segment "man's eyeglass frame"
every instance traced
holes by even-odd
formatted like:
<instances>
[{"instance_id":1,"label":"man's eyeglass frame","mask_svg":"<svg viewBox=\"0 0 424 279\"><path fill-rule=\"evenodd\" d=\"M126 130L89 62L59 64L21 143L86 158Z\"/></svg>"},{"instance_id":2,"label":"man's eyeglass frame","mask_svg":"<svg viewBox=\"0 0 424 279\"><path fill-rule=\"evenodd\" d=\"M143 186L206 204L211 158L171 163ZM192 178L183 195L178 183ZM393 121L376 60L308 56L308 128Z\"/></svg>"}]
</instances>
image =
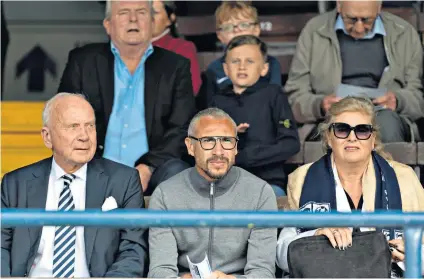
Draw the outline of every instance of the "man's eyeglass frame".
<instances>
[{"instance_id":1,"label":"man's eyeglass frame","mask_svg":"<svg viewBox=\"0 0 424 279\"><path fill-rule=\"evenodd\" d=\"M195 140L199 142L202 149L207 150L213 150L216 146L217 141L219 140L220 143L222 148L225 150L232 150L236 147L239 140L239 138L237 137L219 136L210 136L198 138L193 136L188 136L188 138ZM231 148L225 148L222 143L223 138L224 139L234 139L235 141L234 146ZM204 145L203 147L202 143L204 139L214 139L214 144L212 148L204 148Z\"/></svg>"},{"instance_id":2,"label":"man's eyeglass frame","mask_svg":"<svg viewBox=\"0 0 424 279\"><path fill-rule=\"evenodd\" d=\"M357 17L343 16L342 14L342 19L349 24L355 25L357 22L361 22L365 25L368 25L373 24L377 17Z\"/></svg>"},{"instance_id":3,"label":"man's eyeglass frame","mask_svg":"<svg viewBox=\"0 0 424 279\"><path fill-rule=\"evenodd\" d=\"M230 33L234 32L235 28L237 28L242 31L248 30L250 28L260 23L258 22L240 22L242 23L234 24L225 24L226 27L230 27L231 25L231 29L229 30L224 30L224 28L223 27L219 27L217 30L220 32L223 32ZM247 25L249 25L245 27L247 28L241 28L240 26L244 24Z\"/></svg>"}]
</instances>

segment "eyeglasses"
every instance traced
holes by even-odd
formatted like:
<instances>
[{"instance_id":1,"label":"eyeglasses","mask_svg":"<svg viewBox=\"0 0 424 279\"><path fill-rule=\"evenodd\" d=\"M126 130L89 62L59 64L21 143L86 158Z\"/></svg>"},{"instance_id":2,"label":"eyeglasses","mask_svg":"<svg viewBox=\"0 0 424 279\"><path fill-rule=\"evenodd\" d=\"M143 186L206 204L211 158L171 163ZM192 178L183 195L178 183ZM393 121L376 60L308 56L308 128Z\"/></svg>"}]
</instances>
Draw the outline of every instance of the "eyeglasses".
<instances>
[{"instance_id":1,"label":"eyeglasses","mask_svg":"<svg viewBox=\"0 0 424 279\"><path fill-rule=\"evenodd\" d=\"M360 124L354 127L353 127L346 123L332 123L330 126L330 131L332 128L335 136L336 137L340 139L344 139L348 138L352 130L354 131L355 135L358 140L368 140L371 136L374 130L373 126L368 124Z\"/></svg>"},{"instance_id":2,"label":"eyeglasses","mask_svg":"<svg viewBox=\"0 0 424 279\"><path fill-rule=\"evenodd\" d=\"M199 141L201 146L204 150L211 150L215 148L217 140L218 141L219 140L223 149L227 150L231 150L235 148L239 139L236 137L231 137L215 136L198 138L191 136L188 137L192 139Z\"/></svg>"},{"instance_id":3,"label":"eyeglasses","mask_svg":"<svg viewBox=\"0 0 424 279\"><path fill-rule=\"evenodd\" d=\"M359 21L366 25L369 25L373 23L376 18L377 17L367 17L361 18L363 17L358 17L342 16L343 20L348 24L352 24L354 25Z\"/></svg>"},{"instance_id":4,"label":"eyeglasses","mask_svg":"<svg viewBox=\"0 0 424 279\"><path fill-rule=\"evenodd\" d=\"M225 24L218 28L218 32L219 31L227 33L232 33L236 27L241 31L245 31L249 29L253 26L259 24L256 22L241 22L241 23L233 25L234 24Z\"/></svg>"}]
</instances>

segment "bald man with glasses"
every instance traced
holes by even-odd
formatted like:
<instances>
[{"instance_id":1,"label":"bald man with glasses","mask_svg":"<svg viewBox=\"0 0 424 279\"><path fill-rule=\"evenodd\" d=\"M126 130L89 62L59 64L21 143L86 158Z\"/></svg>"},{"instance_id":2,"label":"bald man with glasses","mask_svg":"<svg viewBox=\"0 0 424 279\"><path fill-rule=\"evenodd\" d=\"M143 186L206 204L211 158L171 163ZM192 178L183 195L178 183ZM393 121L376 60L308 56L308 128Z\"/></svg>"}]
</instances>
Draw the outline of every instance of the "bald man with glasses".
<instances>
[{"instance_id":1,"label":"bald man with glasses","mask_svg":"<svg viewBox=\"0 0 424 279\"><path fill-rule=\"evenodd\" d=\"M410 127L414 127L413 122L424 116L424 100L422 92L422 46L417 32L413 26L401 18L387 12L381 11L381 1L337 1L337 8L332 11L319 15L308 22L300 35L287 82L285 87L294 116L298 123L321 123L332 104L338 102L341 96L336 95L340 84L361 87L365 94L368 89L381 89L382 93L372 99L376 108L377 118L377 123L381 128L382 142L402 142L410 140Z\"/></svg>"},{"instance_id":2,"label":"bald man with glasses","mask_svg":"<svg viewBox=\"0 0 424 279\"><path fill-rule=\"evenodd\" d=\"M192 119L185 142L189 154L195 158L195 166L176 175L158 186L151 197L149 209L160 210L230 210L277 211L276 197L270 185L243 169L233 166L237 152L237 126L230 116L220 109L211 108L200 112ZM187 255L192 262L201 262L207 254L212 271L211 278L235 278L241 276L256 278L275 278L276 236L277 230L273 228L243 228L237 229L215 228L167 228L151 228L149 232L150 262L148 278L182 277L190 278Z\"/></svg>"}]
</instances>

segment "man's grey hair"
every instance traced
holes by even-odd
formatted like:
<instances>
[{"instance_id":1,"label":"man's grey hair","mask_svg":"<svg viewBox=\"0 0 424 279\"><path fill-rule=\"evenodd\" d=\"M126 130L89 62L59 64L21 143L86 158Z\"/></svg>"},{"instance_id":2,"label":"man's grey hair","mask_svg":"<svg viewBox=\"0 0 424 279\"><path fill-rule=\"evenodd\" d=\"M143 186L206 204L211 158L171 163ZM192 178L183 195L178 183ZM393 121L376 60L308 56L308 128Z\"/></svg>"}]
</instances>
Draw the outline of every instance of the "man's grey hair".
<instances>
[{"instance_id":1,"label":"man's grey hair","mask_svg":"<svg viewBox=\"0 0 424 279\"><path fill-rule=\"evenodd\" d=\"M42 115L43 127L46 127L48 124L51 117L53 108L54 108L53 104L59 99L65 97L73 96L75 97L79 97L87 101L85 95L77 93L71 93L63 92L55 95L50 99L47 101L44 107Z\"/></svg>"},{"instance_id":2,"label":"man's grey hair","mask_svg":"<svg viewBox=\"0 0 424 279\"><path fill-rule=\"evenodd\" d=\"M109 19L111 15L112 1L120 1L118 0L106 0L105 11L105 19ZM143 1L148 1L149 3L150 12L153 19L154 14L153 3L153 1L151 0L145 0Z\"/></svg>"},{"instance_id":3,"label":"man's grey hair","mask_svg":"<svg viewBox=\"0 0 424 279\"><path fill-rule=\"evenodd\" d=\"M214 118L225 118L231 121L235 131L235 134L237 134L237 125L233 119L225 112L222 110L218 108L208 108L206 109L201 111L196 114L192 119L189 125L188 132L188 136L194 136L198 121L203 117L207 117L208 116Z\"/></svg>"},{"instance_id":4,"label":"man's grey hair","mask_svg":"<svg viewBox=\"0 0 424 279\"><path fill-rule=\"evenodd\" d=\"M375 4L381 6L382 4L382 0L369 0L369 2L375 2ZM339 3L340 7L344 4L342 3L346 1L344 0L338 0L337 2Z\"/></svg>"}]
</instances>

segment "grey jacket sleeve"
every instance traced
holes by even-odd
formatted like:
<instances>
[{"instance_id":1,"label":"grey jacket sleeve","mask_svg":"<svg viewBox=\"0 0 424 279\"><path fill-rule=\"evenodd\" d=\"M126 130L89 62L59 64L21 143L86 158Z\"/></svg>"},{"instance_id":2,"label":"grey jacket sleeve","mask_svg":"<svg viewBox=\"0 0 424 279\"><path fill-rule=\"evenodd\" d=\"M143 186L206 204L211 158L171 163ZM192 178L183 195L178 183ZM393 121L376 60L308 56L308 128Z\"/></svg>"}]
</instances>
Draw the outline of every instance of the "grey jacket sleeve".
<instances>
[{"instance_id":1,"label":"grey jacket sleeve","mask_svg":"<svg viewBox=\"0 0 424 279\"><path fill-rule=\"evenodd\" d=\"M247 262L244 270L245 278L275 278L276 245L277 245L277 228L253 228L248 241ZM270 185L266 184L261 194L257 207L257 211L277 211L278 209L275 195Z\"/></svg>"},{"instance_id":2,"label":"grey jacket sleeve","mask_svg":"<svg viewBox=\"0 0 424 279\"><path fill-rule=\"evenodd\" d=\"M406 32L406 41L409 45L408 47L409 51L405 54L404 60L405 59L403 71L406 86L405 87L394 92L397 99L397 112L408 117L413 121L415 121L424 116L424 99L422 79L423 69L423 52L421 43L417 31L411 27Z\"/></svg>"},{"instance_id":3,"label":"grey jacket sleeve","mask_svg":"<svg viewBox=\"0 0 424 279\"><path fill-rule=\"evenodd\" d=\"M178 269L177 265L178 257L178 253L176 240L170 227L163 228L153 227L149 229L149 248L150 262L148 278L162 278L171 277L175 278L178 277ZM167 210L163 202L163 195L161 189L157 188L152 195L149 204L149 210L160 210L164 211Z\"/></svg>"},{"instance_id":4,"label":"grey jacket sleeve","mask_svg":"<svg viewBox=\"0 0 424 279\"><path fill-rule=\"evenodd\" d=\"M302 123L315 122L324 117L321 112L321 105L324 95L317 95L312 92L310 76L311 77L309 61L311 60L312 41L310 24L307 24L300 34L297 44L295 54L291 63L288 79L284 88L289 97L289 102L291 106L294 117L297 122Z\"/></svg>"}]
</instances>

